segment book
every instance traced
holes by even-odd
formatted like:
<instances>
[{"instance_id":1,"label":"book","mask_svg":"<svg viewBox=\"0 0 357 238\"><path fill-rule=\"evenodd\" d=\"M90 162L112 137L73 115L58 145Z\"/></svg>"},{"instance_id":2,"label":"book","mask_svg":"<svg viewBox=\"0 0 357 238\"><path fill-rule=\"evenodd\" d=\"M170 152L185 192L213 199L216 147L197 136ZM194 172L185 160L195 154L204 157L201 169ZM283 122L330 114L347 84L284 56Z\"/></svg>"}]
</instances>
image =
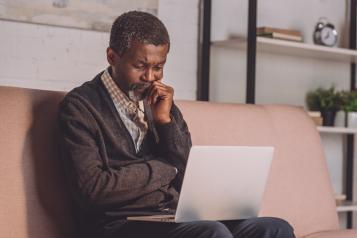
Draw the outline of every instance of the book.
<instances>
[{"instance_id":1,"label":"book","mask_svg":"<svg viewBox=\"0 0 357 238\"><path fill-rule=\"evenodd\" d=\"M346 195L344 194L336 194L334 195L335 199L336 205L341 205L345 200L346 202Z\"/></svg>"},{"instance_id":2,"label":"book","mask_svg":"<svg viewBox=\"0 0 357 238\"><path fill-rule=\"evenodd\" d=\"M301 38L301 34L300 31L294 30L284 29L268 27L258 27L257 30L257 34L260 34L275 33L273 32L278 33L289 35L300 36Z\"/></svg>"},{"instance_id":3,"label":"book","mask_svg":"<svg viewBox=\"0 0 357 238\"><path fill-rule=\"evenodd\" d=\"M275 28L267 27L260 27L258 28L257 29L257 36L259 36L277 39L295 41L300 42L304 41L300 32L295 30L291 30Z\"/></svg>"},{"instance_id":4,"label":"book","mask_svg":"<svg viewBox=\"0 0 357 238\"><path fill-rule=\"evenodd\" d=\"M307 114L311 117L321 117L321 112L319 111L307 111Z\"/></svg>"},{"instance_id":5,"label":"book","mask_svg":"<svg viewBox=\"0 0 357 238\"><path fill-rule=\"evenodd\" d=\"M275 39L286 40L300 42L304 41L303 40L301 36L297 36L291 35L280 33L272 32L274 33L257 34L257 36L266 37Z\"/></svg>"},{"instance_id":6,"label":"book","mask_svg":"<svg viewBox=\"0 0 357 238\"><path fill-rule=\"evenodd\" d=\"M314 122L316 126L322 126L322 122L323 120L320 112L316 111L308 111L307 113L313 121Z\"/></svg>"}]
</instances>

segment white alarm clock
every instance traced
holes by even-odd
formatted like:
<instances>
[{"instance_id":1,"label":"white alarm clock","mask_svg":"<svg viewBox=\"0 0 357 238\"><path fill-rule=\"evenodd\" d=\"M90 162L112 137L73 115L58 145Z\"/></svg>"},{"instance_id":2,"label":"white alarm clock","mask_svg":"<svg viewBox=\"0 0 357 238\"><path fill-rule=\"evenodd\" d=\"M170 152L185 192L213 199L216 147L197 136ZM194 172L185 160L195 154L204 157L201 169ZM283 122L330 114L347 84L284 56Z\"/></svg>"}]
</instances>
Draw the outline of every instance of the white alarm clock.
<instances>
[{"instance_id":1,"label":"white alarm clock","mask_svg":"<svg viewBox=\"0 0 357 238\"><path fill-rule=\"evenodd\" d=\"M326 19L320 19L320 20L316 25L313 36L314 42L316 44L322 45L329 46L331 47L336 45L338 38L338 34L333 24L329 23Z\"/></svg>"}]
</instances>

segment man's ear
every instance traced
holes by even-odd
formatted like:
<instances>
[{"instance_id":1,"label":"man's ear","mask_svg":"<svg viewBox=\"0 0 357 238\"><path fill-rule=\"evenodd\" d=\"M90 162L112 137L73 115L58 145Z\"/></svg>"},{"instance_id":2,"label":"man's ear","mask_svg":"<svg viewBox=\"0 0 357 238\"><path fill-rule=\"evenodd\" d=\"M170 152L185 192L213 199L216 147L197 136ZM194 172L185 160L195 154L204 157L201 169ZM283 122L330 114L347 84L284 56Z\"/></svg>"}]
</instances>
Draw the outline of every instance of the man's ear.
<instances>
[{"instance_id":1,"label":"man's ear","mask_svg":"<svg viewBox=\"0 0 357 238\"><path fill-rule=\"evenodd\" d=\"M112 66L119 60L119 57L114 50L110 47L108 47L107 50L107 59L108 63Z\"/></svg>"}]
</instances>

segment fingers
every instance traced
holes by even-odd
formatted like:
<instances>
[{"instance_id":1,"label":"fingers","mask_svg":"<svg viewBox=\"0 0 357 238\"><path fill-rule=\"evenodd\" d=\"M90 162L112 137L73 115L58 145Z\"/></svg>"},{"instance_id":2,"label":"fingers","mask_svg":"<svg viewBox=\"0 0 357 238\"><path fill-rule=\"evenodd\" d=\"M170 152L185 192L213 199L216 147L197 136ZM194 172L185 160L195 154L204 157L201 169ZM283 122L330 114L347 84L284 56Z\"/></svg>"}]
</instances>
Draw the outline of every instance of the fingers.
<instances>
[{"instance_id":1,"label":"fingers","mask_svg":"<svg viewBox=\"0 0 357 238\"><path fill-rule=\"evenodd\" d=\"M151 104L155 104L160 100L164 100L170 98L170 93L166 87L160 86L153 86L150 93L149 98L149 100Z\"/></svg>"},{"instance_id":2,"label":"fingers","mask_svg":"<svg viewBox=\"0 0 357 238\"><path fill-rule=\"evenodd\" d=\"M148 95L148 103L151 104L156 104L158 101L163 100L172 100L174 91L172 87L165 85L162 83L158 81L155 81L149 90Z\"/></svg>"}]
</instances>

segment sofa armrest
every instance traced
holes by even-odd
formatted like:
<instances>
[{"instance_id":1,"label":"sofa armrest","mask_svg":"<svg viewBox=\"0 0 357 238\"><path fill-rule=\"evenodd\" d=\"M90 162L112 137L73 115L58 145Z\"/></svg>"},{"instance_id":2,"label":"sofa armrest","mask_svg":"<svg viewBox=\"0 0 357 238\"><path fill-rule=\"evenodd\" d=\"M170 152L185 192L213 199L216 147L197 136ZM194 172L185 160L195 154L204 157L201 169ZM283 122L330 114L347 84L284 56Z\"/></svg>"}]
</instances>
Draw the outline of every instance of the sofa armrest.
<instances>
[{"instance_id":1,"label":"sofa armrest","mask_svg":"<svg viewBox=\"0 0 357 238\"><path fill-rule=\"evenodd\" d=\"M356 229L352 230L351 229L347 230L336 230L320 232L314 233L303 237L306 238L356 238L357 236L357 231Z\"/></svg>"}]
</instances>

